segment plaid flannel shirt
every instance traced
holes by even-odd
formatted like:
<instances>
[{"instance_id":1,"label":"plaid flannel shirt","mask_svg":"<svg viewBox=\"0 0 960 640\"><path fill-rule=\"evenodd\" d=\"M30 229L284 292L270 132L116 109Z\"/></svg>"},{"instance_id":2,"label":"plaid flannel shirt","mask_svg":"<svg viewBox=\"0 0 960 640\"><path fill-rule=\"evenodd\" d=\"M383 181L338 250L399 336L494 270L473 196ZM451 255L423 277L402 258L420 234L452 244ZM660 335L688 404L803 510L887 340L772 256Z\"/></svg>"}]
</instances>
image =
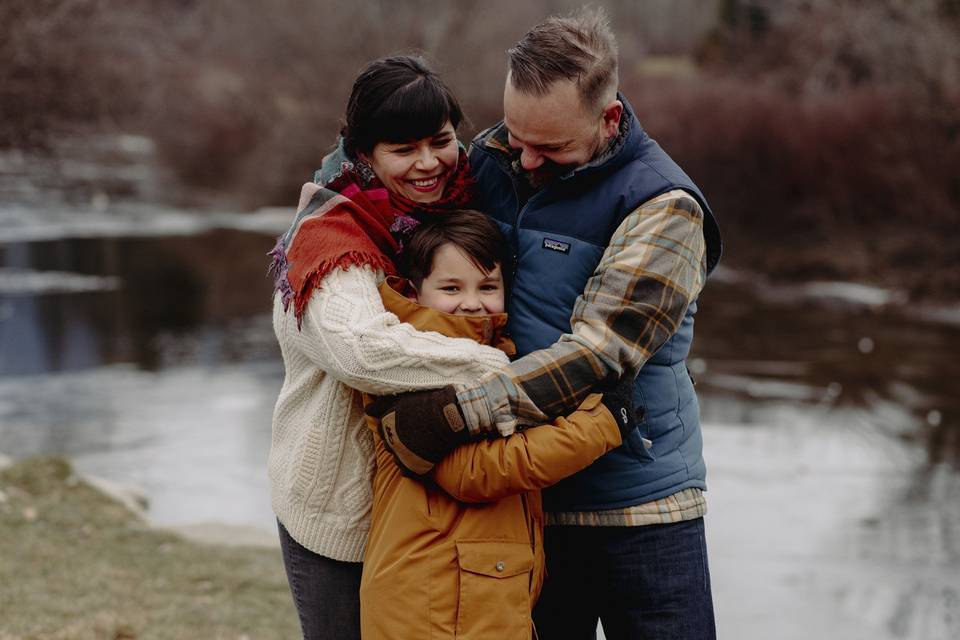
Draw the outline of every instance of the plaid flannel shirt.
<instances>
[{"instance_id":1,"label":"plaid flannel shirt","mask_svg":"<svg viewBox=\"0 0 960 640\"><path fill-rule=\"evenodd\" d=\"M654 524L668 524L705 516L707 510L705 497L699 488L688 488L661 499L634 506L617 509L575 512L549 512L545 514L545 525L584 526L640 526Z\"/></svg>"},{"instance_id":2,"label":"plaid flannel shirt","mask_svg":"<svg viewBox=\"0 0 960 640\"><path fill-rule=\"evenodd\" d=\"M551 347L526 355L499 372L492 373L474 383L458 386L458 399L471 432L496 430L505 435L523 427L547 422L554 416L572 412L598 382L610 376L635 375L651 355L677 331L690 303L697 298L707 278L702 210L694 198L682 190L674 190L645 202L622 222L613 236L595 272L576 303L571 320L572 333L565 334ZM648 503L610 510L547 513L547 525L607 526L635 526L670 523L702 517L706 512L706 502L701 489L690 488Z\"/></svg>"},{"instance_id":3,"label":"plaid flannel shirt","mask_svg":"<svg viewBox=\"0 0 960 640\"><path fill-rule=\"evenodd\" d=\"M457 386L458 400L470 430L475 433L496 430L505 436L522 427L546 423L556 416L572 413L601 380L637 374L645 362L677 331L690 303L698 297L706 277L705 243L703 233L703 212L695 199L683 190L674 190L647 201L626 217L613 235L595 271L575 305L571 321L572 332L561 336L553 346L526 355L499 372L493 372L473 383Z\"/></svg>"}]
</instances>

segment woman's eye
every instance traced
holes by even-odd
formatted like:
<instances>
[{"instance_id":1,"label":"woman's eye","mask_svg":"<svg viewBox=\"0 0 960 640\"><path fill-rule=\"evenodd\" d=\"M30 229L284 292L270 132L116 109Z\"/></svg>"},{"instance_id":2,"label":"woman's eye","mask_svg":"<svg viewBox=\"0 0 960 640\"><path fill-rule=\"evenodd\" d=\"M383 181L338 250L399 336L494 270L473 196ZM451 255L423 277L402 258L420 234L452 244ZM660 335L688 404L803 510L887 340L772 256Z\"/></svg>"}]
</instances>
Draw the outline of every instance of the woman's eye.
<instances>
[{"instance_id":1,"label":"woman's eye","mask_svg":"<svg viewBox=\"0 0 960 640\"><path fill-rule=\"evenodd\" d=\"M413 147L405 146L403 147L398 147L393 149L392 152L396 154L403 155L411 153L413 151Z\"/></svg>"},{"instance_id":2,"label":"woman's eye","mask_svg":"<svg viewBox=\"0 0 960 640\"><path fill-rule=\"evenodd\" d=\"M441 139L434 139L433 144L434 148L443 148L447 146L453 142L453 138L445 138Z\"/></svg>"}]
</instances>

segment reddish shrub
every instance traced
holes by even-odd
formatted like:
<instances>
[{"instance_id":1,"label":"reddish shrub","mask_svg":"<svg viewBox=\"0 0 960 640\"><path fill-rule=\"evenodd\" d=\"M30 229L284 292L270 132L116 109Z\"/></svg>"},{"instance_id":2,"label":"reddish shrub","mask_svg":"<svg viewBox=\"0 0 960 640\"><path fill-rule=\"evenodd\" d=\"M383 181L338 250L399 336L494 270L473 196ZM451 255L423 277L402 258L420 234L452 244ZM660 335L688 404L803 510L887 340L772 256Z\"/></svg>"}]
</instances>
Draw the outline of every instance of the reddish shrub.
<instances>
[{"instance_id":1,"label":"reddish shrub","mask_svg":"<svg viewBox=\"0 0 960 640\"><path fill-rule=\"evenodd\" d=\"M921 257L945 266L960 256L960 243L955 228L960 219L957 207L960 182L954 168L960 165L960 142L955 111L937 112L919 105L908 95L888 90L865 89L816 98L794 97L769 85L748 83L740 79L703 77L686 83L642 82L631 86L643 124L701 185L720 217L729 242L728 263L749 266L792 277L853 277L877 279L893 265ZM902 284L918 292L928 288L915 272L900 279ZM953 276L949 287L960 292L960 277ZM954 109L960 107L960 100L953 98Z\"/></svg>"}]
</instances>

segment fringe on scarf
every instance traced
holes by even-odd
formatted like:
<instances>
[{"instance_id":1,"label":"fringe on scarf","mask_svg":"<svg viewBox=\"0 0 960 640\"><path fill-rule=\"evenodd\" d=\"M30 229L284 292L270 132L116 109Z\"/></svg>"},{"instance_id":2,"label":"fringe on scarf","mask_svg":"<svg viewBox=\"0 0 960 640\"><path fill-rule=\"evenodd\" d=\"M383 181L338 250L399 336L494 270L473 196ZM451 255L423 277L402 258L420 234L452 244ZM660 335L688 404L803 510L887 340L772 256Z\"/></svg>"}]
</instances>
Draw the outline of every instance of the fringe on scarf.
<instances>
[{"instance_id":1,"label":"fringe on scarf","mask_svg":"<svg viewBox=\"0 0 960 640\"><path fill-rule=\"evenodd\" d=\"M302 329L302 319L313 291L320 288L320 282L332 270L338 268L346 270L351 267L359 267L368 266L372 269L382 271L387 275L396 275L396 267L390 259L383 255L354 251L344 253L334 260L323 261L307 274L299 291L294 291L289 282L288 276L289 266L286 255L286 250L281 236L274 248L268 254L272 259L267 272L274 277L275 290L280 293L285 313L293 303L298 330Z\"/></svg>"},{"instance_id":2,"label":"fringe on scarf","mask_svg":"<svg viewBox=\"0 0 960 640\"><path fill-rule=\"evenodd\" d=\"M268 274L273 277L274 285L274 290L280 294L284 307L284 311L287 311L294 294L288 278L288 264L286 256L286 248L284 244L284 235L280 235L273 249L267 253L271 260L267 270Z\"/></svg>"}]
</instances>

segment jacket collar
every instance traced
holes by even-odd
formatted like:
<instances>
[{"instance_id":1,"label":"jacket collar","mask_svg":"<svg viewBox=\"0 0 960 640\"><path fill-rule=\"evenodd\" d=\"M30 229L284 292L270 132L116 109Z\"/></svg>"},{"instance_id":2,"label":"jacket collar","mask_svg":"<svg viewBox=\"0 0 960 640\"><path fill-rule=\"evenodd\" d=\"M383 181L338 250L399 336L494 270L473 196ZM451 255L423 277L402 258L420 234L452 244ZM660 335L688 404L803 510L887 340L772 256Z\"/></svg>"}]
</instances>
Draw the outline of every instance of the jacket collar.
<instances>
[{"instance_id":1,"label":"jacket collar","mask_svg":"<svg viewBox=\"0 0 960 640\"><path fill-rule=\"evenodd\" d=\"M419 304L406 296L406 292L412 288L409 281L391 275L378 287L386 309L397 316L400 321L408 323L422 331L434 331L449 337L469 338L477 342L499 348L510 357L516 354L515 344L506 336L507 314L502 313L479 316L469 316L448 314Z\"/></svg>"}]
</instances>

